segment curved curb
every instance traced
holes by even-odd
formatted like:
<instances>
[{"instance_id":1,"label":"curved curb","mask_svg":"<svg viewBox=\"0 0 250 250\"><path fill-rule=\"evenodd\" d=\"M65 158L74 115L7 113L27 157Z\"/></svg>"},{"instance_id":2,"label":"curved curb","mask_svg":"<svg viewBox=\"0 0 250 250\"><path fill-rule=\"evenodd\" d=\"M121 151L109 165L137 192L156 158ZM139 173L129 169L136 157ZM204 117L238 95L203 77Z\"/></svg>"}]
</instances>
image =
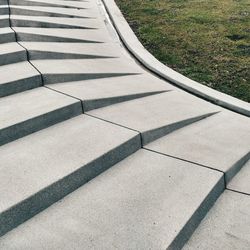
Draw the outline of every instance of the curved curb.
<instances>
[{"instance_id":1,"label":"curved curb","mask_svg":"<svg viewBox=\"0 0 250 250\"><path fill-rule=\"evenodd\" d=\"M171 82L185 90L195 95L213 103L228 109L246 116L250 117L250 104L233 97L210 88L186 77L170 68L165 65L159 61L150 53L145 49L136 36L123 16L120 10L116 4L114 0L102 0L111 19L115 28L121 39L124 44L134 57L138 60L147 68L158 75L167 80Z\"/></svg>"}]
</instances>

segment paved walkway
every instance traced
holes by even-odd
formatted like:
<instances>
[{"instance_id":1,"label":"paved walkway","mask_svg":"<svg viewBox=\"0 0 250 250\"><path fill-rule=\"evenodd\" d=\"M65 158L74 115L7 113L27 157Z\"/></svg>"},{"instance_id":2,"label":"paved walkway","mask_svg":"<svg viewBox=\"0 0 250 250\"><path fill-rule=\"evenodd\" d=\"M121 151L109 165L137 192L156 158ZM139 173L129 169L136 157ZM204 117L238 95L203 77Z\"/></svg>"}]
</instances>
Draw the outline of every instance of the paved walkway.
<instances>
[{"instance_id":1,"label":"paved walkway","mask_svg":"<svg viewBox=\"0 0 250 250\"><path fill-rule=\"evenodd\" d=\"M77 0L0 0L0 185L0 249L99 249L180 249L187 242L184 249L250 249L250 243L250 152L250 122L249 118L214 105L181 90L144 69L122 46L100 0L83 1Z\"/></svg>"}]
</instances>

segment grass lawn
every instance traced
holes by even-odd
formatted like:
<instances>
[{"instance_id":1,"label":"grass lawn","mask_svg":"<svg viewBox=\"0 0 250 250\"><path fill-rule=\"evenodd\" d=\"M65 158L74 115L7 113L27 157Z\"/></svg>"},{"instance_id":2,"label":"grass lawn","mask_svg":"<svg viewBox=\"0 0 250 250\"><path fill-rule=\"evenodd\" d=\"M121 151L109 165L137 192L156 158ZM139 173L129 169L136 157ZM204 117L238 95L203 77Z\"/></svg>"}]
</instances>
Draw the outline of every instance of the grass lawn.
<instances>
[{"instance_id":1,"label":"grass lawn","mask_svg":"<svg viewBox=\"0 0 250 250\"><path fill-rule=\"evenodd\" d=\"M134 31L144 46L159 60L165 64L186 76L203 84L246 101L250 102L250 0L115 0Z\"/></svg>"}]
</instances>

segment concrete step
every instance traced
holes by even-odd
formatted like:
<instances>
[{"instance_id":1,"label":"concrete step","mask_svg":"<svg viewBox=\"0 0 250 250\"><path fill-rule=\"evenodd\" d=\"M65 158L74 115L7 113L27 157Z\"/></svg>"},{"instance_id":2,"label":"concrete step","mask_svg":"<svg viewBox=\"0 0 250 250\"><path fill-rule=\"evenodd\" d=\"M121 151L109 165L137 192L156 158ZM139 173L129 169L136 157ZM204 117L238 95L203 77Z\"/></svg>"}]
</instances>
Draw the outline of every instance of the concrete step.
<instances>
[{"instance_id":1,"label":"concrete step","mask_svg":"<svg viewBox=\"0 0 250 250\"><path fill-rule=\"evenodd\" d=\"M212 115L221 110L220 108L209 103L205 103L200 99L192 96L182 91L176 90L172 91L135 100L120 104L91 111L87 113L101 119L141 132L143 145L145 145L174 131Z\"/></svg>"},{"instance_id":2,"label":"concrete step","mask_svg":"<svg viewBox=\"0 0 250 250\"><path fill-rule=\"evenodd\" d=\"M9 15L9 6L7 5L1 5L0 3L0 15Z\"/></svg>"},{"instance_id":3,"label":"concrete step","mask_svg":"<svg viewBox=\"0 0 250 250\"><path fill-rule=\"evenodd\" d=\"M136 249L140 250L151 249L180 249L221 192L224 186L222 173L197 166L193 164L181 161L144 150L140 150L82 187L3 237L0 242L0 246L4 249L32 249L35 245L35 249L42 249L45 245L47 249L84 249L111 249ZM36 178L31 181L36 183ZM116 139L112 135L112 140Z\"/></svg>"},{"instance_id":4,"label":"concrete step","mask_svg":"<svg viewBox=\"0 0 250 250\"><path fill-rule=\"evenodd\" d=\"M35 16L39 16L56 17L75 18L75 17L84 18L93 18L98 16L98 12L94 9L78 9L58 7L54 7L34 6L26 6L10 5L12 15L16 15Z\"/></svg>"},{"instance_id":5,"label":"concrete step","mask_svg":"<svg viewBox=\"0 0 250 250\"><path fill-rule=\"evenodd\" d=\"M82 113L80 101L48 89L43 87L41 87L36 89L13 95L6 97L0 99L0 117L2 118L0 121L0 145L4 144L22 137L52 125L80 114Z\"/></svg>"},{"instance_id":6,"label":"concrete step","mask_svg":"<svg viewBox=\"0 0 250 250\"><path fill-rule=\"evenodd\" d=\"M23 61L27 61L27 55L26 50L17 43L15 42L11 43L0 44L0 66L4 65L9 64L15 63Z\"/></svg>"},{"instance_id":7,"label":"concrete step","mask_svg":"<svg viewBox=\"0 0 250 250\"><path fill-rule=\"evenodd\" d=\"M134 64L128 64L128 62L120 58L116 58L112 59L80 59L76 60L72 59L62 60L31 60L32 64L42 73L44 82L46 84L51 84L65 82L85 80L94 79L101 79L111 77L115 77L129 75L135 75L143 73L142 69L138 65ZM71 66L74 65L74 67Z\"/></svg>"},{"instance_id":8,"label":"concrete step","mask_svg":"<svg viewBox=\"0 0 250 250\"><path fill-rule=\"evenodd\" d=\"M60 59L91 59L112 58L121 57L121 52L119 46L113 46L111 50L110 45L102 43L98 44L88 43L67 43L63 42L59 43L45 42L20 42L21 45L26 48L29 52L29 59L32 60Z\"/></svg>"},{"instance_id":9,"label":"concrete step","mask_svg":"<svg viewBox=\"0 0 250 250\"><path fill-rule=\"evenodd\" d=\"M231 181L227 186L228 189L243 193L244 194L250 195L250 160L248 160L248 161L239 172Z\"/></svg>"},{"instance_id":10,"label":"concrete step","mask_svg":"<svg viewBox=\"0 0 250 250\"><path fill-rule=\"evenodd\" d=\"M228 183L232 178L242 167L250 157L250 119L246 117L224 110L222 112L200 122L184 128L180 130L176 133L170 134L167 136L146 146L149 149L160 153L187 160L211 168L216 169L225 173L226 182Z\"/></svg>"},{"instance_id":11,"label":"concrete step","mask_svg":"<svg viewBox=\"0 0 250 250\"><path fill-rule=\"evenodd\" d=\"M69 29L58 29L42 28L18 27L14 27L15 33L16 31L18 41L41 42L57 42L80 43L98 43L111 42L106 30L91 30Z\"/></svg>"},{"instance_id":12,"label":"concrete step","mask_svg":"<svg viewBox=\"0 0 250 250\"><path fill-rule=\"evenodd\" d=\"M8 5L8 0L0 0L0 5Z\"/></svg>"},{"instance_id":13,"label":"concrete step","mask_svg":"<svg viewBox=\"0 0 250 250\"><path fill-rule=\"evenodd\" d=\"M71 29L94 29L103 28L104 24L98 20L96 19L71 18L53 17L33 16L11 15L11 23L12 27L29 27L46 28L50 28Z\"/></svg>"},{"instance_id":14,"label":"concrete step","mask_svg":"<svg viewBox=\"0 0 250 250\"><path fill-rule=\"evenodd\" d=\"M140 148L140 137L138 133L84 115L79 116L58 124L13 142L0 147L0 154L1 162L0 169L1 175L0 188L1 192L0 209L0 235L4 234L21 223L38 213L96 176Z\"/></svg>"},{"instance_id":15,"label":"concrete step","mask_svg":"<svg viewBox=\"0 0 250 250\"><path fill-rule=\"evenodd\" d=\"M1 15L0 18L0 28L9 27L9 15Z\"/></svg>"},{"instance_id":16,"label":"concrete step","mask_svg":"<svg viewBox=\"0 0 250 250\"><path fill-rule=\"evenodd\" d=\"M41 78L39 73L27 62L21 62L19 63L12 64L1 66L0 69L0 76L1 74L0 83L0 97L2 97L13 94L17 93L30 89L41 86L42 84Z\"/></svg>"},{"instance_id":17,"label":"concrete step","mask_svg":"<svg viewBox=\"0 0 250 250\"><path fill-rule=\"evenodd\" d=\"M5 43L15 42L16 40L14 31L11 28L7 27L5 28L0 28L0 44Z\"/></svg>"},{"instance_id":18,"label":"concrete step","mask_svg":"<svg viewBox=\"0 0 250 250\"><path fill-rule=\"evenodd\" d=\"M77 1L53 0L21 0L23 1L15 0L9 0L10 4L11 5L26 6L30 6L49 7L58 7L70 9L72 8L75 9L82 9L86 8L90 6L89 3L93 2L91 1Z\"/></svg>"},{"instance_id":19,"label":"concrete step","mask_svg":"<svg viewBox=\"0 0 250 250\"><path fill-rule=\"evenodd\" d=\"M183 249L186 250L201 249L199 250L216 249L226 249L230 250L237 249L246 250L250 249L250 204L250 198L248 195L244 195L237 193L229 191L225 191L222 195L218 200L215 205L207 215L190 240Z\"/></svg>"},{"instance_id":20,"label":"concrete step","mask_svg":"<svg viewBox=\"0 0 250 250\"><path fill-rule=\"evenodd\" d=\"M129 75L125 76L80 81L60 83L56 84L48 85L50 88L65 94L76 97L83 101L84 112L130 100L163 92L170 91L174 89L174 87L150 75L145 73L140 75Z\"/></svg>"}]
</instances>

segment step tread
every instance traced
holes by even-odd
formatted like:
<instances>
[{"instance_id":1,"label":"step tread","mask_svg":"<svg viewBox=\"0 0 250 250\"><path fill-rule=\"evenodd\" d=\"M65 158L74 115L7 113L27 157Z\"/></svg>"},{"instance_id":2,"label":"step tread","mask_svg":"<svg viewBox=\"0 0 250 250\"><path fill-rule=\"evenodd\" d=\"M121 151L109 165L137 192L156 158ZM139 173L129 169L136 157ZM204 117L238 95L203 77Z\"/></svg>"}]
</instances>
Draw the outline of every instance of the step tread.
<instances>
[{"instance_id":1,"label":"step tread","mask_svg":"<svg viewBox=\"0 0 250 250\"><path fill-rule=\"evenodd\" d=\"M64 58L67 59L67 54L74 54L76 58L76 60L78 55L90 55L104 57L118 57L122 56L120 47L118 45L114 46L111 48L109 44L101 44L103 43L98 44L88 43L90 44L78 43L74 43L72 46L72 43L66 43L60 42L62 43L40 42L20 42L20 44L26 48L29 52L30 58L32 60L34 56L34 50L37 54L38 52L43 53L60 53L64 54ZM53 59L52 55L50 59ZM73 59L75 58L70 58Z\"/></svg>"},{"instance_id":2,"label":"step tread","mask_svg":"<svg viewBox=\"0 0 250 250\"><path fill-rule=\"evenodd\" d=\"M198 249L202 250L211 249L235 249L248 250L250 247L250 208L250 198L249 196L236 193L235 192L225 191L218 200L197 229L192 237L183 249L184 250L189 250Z\"/></svg>"},{"instance_id":3,"label":"step tread","mask_svg":"<svg viewBox=\"0 0 250 250\"><path fill-rule=\"evenodd\" d=\"M91 2L87 1L76 1L52 0L31 0L21 0L23 1L15 0L11 0L11 4L13 5L17 5L31 6L43 6L47 7L51 5L52 3L53 7L64 7L62 8L68 7L83 8L88 7ZM37 4L39 5L36 5Z\"/></svg>"},{"instance_id":4,"label":"step tread","mask_svg":"<svg viewBox=\"0 0 250 250\"><path fill-rule=\"evenodd\" d=\"M63 95L51 90L42 87L27 91L17 94L6 97L0 99L0 117L5 117L0 122L0 130L4 128L9 127L24 121L30 120L35 117L39 116L60 108L79 102L79 101L73 98Z\"/></svg>"},{"instance_id":5,"label":"step tread","mask_svg":"<svg viewBox=\"0 0 250 250\"><path fill-rule=\"evenodd\" d=\"M228 187L230 189L250 195L250 161L248 161L234 178L229 182Z\"/></svg>"},{"instance_id":6,"label":"step tread","mask_svg":"<svg viewBox=\"0 0 250 250\"><path fill-rule=\"evenodd\" d=\"M25 6L19 5L21 6L15 5L11 5L10 3L11 13L12 13L16 15L20 15L20 13L24 13L21 11L25 10L26 11L30 11L33 15L37 13L37 15L42 15L43 13L46 14L63 14L70 17L84 17L88 18L93 17L91 18L96 17L98 16L98 12L96 9L90 8L93 4L92 2L88 2L88 7L86 4L85 6L87 9L68 8L58 7L35 6Z\"/></svg>"},{"instance_id":7,"label":"step tread","mask_svg":"<svg viewBox=\"0 0 250 250\"><path fill-rule=\"evenodd\" d=\"M84 28L91 29L104 29L105 27L103 22L97 19L90 19L76 18L78 17L72 18L58 17L36 16L14 15L10 15L11 22L13 27L20 26L30 27L35 26L35 27L60 28L73 28L86 29Z\"/></svg>"},{"instance_id":8,"label":"step tread","mask_svg":"<svg viewBox=\"0 0 250 250\"><path fill-rule=\"evenodd\" d=\"M146 148L162 153L198 163L227 173L234 164L241 158L249 152L250 146L250 122L249 118L224 110L222 112L198 123L189 126L180 130L176 133L171 134L147 145Z\"/></svg>"},{"instance_id":9,"label":"step tread","mask_svg":"<svg viewBox=\"0 0 250 250\"><path fill-rule=\"evenodd\" d=\"M204 103L201 99L194 97L182 91L175 90L169 92L123 103L114 106L106 107L101 109L90 111L89 114L129 128L134 129L143 133L147 131L190 118L191 117L203 115L207 113L220 111L221 109L218 107L208 103Z\"/></svg>"},{"instance_id":10,"label":"step tread","mask_svg":"<svg viewBox=\"0 0 250 250\"><path fill-rule=\"evenodd\" d=\"M38 36L39 37L35 40L37 41L41 41L41 36L45 37L44 38L43 42L49 41L49 37L51 39L58 39L62 39L59 41L64 41L65 43L65 38L68 39L72 39L72 41L79 42L85 41L106 42L113 42L111 38L108 34L106 29L96 30L90 30L70 29L66 29L52 28L54 29L47 28L17 27L13 27L13 28L16 32L18 36L19 40L32 41Z\"/></svg>"},{"instance_id":11,"label":"step tread","mask_svg":"<svg viewBox=\"0 0 250 250\"><path fill-rule=\"evenodd\" d=\"M15 33L14 32L10 27L2 27L4 28L0 28L0 35L11 33Z\"/></svg>"},{"instance_id":12,"label":"step tread","mask_svg":"<svg viewBox=\"0 0 250 250\"><path fill-rule=\"evenodd\" d=\"M57 124L48 128L13 142L0 147L0 153L1 163L0 170L1 174L0 179L1 198L0 205L0 234L5 232L11 223L9 230L14 226L22 221L23 217L27 219L34 215L34 211L39 212L41 208L45 208L56 201L86 182L90 179L95 177L100 172L111 166L121 159L132 153L140 147L140 137L137 133L85 115L79 116Z\"/></svg>"},{"instance_id":13,"label":"step tread","mask_svg":"<svg viewBox=\"0 0 250 250\"><path fill-rule=\"evenodd\" d=\"M21 62L12 64L6 65L4 65L0 67L0 76L1 74L0 82L0 86L4 84L22 79L29 78L29 77L39 75L39 73L32 67L30 63L26 62Z\"/></svg>"},{"instance_id":14,"label":"step tread","mask_svg":"<svg viewBox=\"0 0 250 250\"><path fill-rule=\"evenodd\" d=\"M17 43L15 42L11 42L13 43L0 44L0 56L5 56L6 54L15 53L13 52L18 52L22 51L22 52L26 53L25 49Z\"/></svg>"},{"instance_id":15,"label":"step tread","mask_svg":"<svg viewBox=\"0 0 250 250\"><path fill-rule=\"evenodd\" d=\"M130 75L119 77L115 77L99 79L88 80L72 82L58 83L52 85L48 85L50 88L61 92L78 98L85 101L106 98L110 98L118 96L129 95L140 93L159 91L167 91L175 89L173 86L153 77L149 74L142 74L140 75Z\"/></svg>"},{"instance_id":16,"label":"step tread","mask_svg":"<svg viewBox=\"0 0 250 250\"><path fill-rule=\"evenodd\" d=\"M109 249L166 249L172 242L199 206L215 186L221 186L217 183L223 178L221 173L198 167L194 165L142 150L129 157L129 158L119 163L87 184L8 234L3 239L0 244L7 250L11 246L21 249L29 249L35 246L40 250L46 241L46 248L65 249L82 249L82 245L87 249ZM116 138L112 135L112 140Z\"/></svg>"}]
</instances>

